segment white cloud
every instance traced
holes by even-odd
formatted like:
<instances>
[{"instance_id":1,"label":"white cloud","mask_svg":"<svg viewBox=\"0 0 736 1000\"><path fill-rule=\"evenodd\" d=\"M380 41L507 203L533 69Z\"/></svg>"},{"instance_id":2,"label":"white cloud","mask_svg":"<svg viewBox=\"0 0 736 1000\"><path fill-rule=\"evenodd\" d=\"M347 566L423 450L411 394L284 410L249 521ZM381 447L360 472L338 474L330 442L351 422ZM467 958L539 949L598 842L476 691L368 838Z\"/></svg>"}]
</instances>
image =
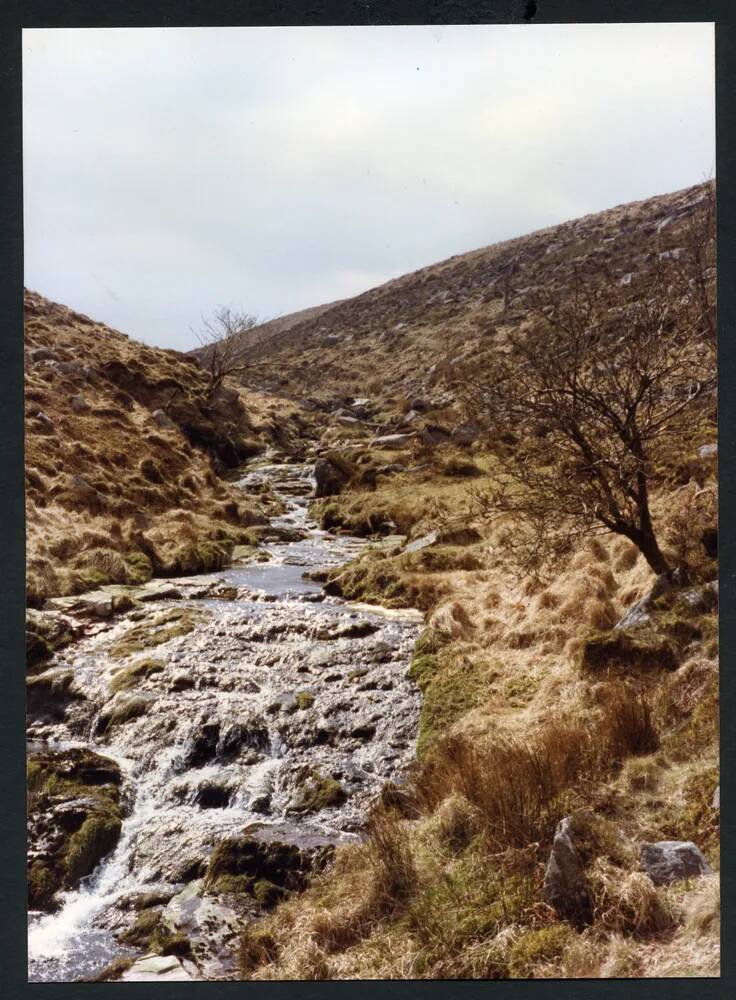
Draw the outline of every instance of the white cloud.
<instances>
[{"instance_id":1,"label":"white cloud","mask_svg":"<svg viewBox=\"0 0 736 1000\"><path fill-rule=\"evenodd\" d=\"M338 298L447 256L591 211L698 182L714 167L714 81L712 24L230 29L45 29L24 32L24 109L26 284L143 339L177 347L192 346L188 325L219 302L231 302L266 317Z\"/></svg>"}]
</instances>

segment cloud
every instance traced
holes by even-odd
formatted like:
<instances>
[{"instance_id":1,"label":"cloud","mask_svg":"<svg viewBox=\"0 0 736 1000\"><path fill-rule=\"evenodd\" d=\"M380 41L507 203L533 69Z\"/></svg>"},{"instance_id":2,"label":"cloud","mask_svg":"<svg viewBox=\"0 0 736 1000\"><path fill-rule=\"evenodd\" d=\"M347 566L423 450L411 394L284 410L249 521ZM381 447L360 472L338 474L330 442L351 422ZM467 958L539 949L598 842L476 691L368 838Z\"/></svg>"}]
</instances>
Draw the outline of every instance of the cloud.
<instances>
[{"instance_id":1,"label":"cloud","mask_svg":"<svg viewBox=\"0 0 736 1000\"><path fill-rule=\"evenodd\" d=\"M222 301L267 317L342 297L445 257L612 205L696 183L714 168L714 99L713 26L706 24L192 29L37 29L24 31L24 136L26 284L149 342L186 349L194 344L189 325Z\"/></svg>"}]
</instances>

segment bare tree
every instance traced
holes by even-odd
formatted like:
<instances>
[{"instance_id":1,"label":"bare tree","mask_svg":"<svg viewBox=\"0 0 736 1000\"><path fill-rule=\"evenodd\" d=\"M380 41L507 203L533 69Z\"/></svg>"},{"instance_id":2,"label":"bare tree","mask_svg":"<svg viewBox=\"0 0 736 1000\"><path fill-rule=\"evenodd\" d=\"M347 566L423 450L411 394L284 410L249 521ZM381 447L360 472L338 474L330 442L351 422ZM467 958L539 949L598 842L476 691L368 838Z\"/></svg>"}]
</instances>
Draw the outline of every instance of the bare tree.
<instances>
[{"instance_id":1,"label":"bare tree","mask_svg":"<svg viewBox=\"0 0 736 1000\"><path fill-rule=\"evenodd\" d=\"M206 394L209 399L221 385L226 376L239 376L259 363L249 355L249 351L258 344L258 337L251 332L260 324L256 317L221 305L215 309L211 318L202 317L201 329L194 331L203 349L199 352L199 362L209 376Z\"/></svg>"},{"instance_id":2,"label":"bare tree","mask_svg":"<svg viewBox=\"0 0 736 1000\"><path fill-rule=\"evenodd\" d=\"M526 330L510 337L509 353L500 355L491 377L481 378L469 371L465 383L466 404L476 419L481 416L493 438L517 441L502 459L502 470L475 499L486 518L514 520L507 533L508 547L525 572L535 572L577 540L592 534L610 532L625 536L637 546L657 575L674 569L660 547L652 520L650 493L658 450L669 442L674 446L696 406L707 406L715 386L715 360L708 319L703 308L703 292L681 261L657 253L651 273L638 279L634 288L604 271L575 272L572 289L524 300L530 323Z\"/></svg>"}]
</instances>

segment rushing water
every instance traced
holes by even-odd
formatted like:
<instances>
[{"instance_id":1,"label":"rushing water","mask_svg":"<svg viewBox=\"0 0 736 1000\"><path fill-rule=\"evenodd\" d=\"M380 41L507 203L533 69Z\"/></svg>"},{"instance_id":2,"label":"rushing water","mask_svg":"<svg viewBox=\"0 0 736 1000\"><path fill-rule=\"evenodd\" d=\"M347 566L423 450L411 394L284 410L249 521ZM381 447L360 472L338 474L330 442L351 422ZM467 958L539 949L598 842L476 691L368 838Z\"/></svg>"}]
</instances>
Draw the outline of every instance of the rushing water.
<instances>
[{"instance_id":1,"label":"rushing water","mask_svg":"<svg viewBox=\"0 0 736 1000\"><path fill-rule=\"evenodd\" d=\"M73 668L76 684L94 713L85 724L86 746L119 761L133 802L116 849L79 888L64 895L61 908L53 914L29 914L29 980L66 981L87 977L125 950L114 936L132 922L126 900L136 893L160 889L178 892L190 878L186 872L206 858L220 838L246 831L295 843L334 842L356 837L368 803L384 781L398 776L412 758L420 697L405 672L416 631L416 617L366 611L323 596L320 585L302 578L306 568L344 563L365 544L359 540L329 535L308 521L307 508L313 483L309 466L265 466L242 479L243 488L269 484L285 504L286 512L271 522L275 529L290 529L296 540L269 543L270 561L230 567L216 577L239 592L237 600L203 599L153 603L150 615L185 605L199 615L193 631L140 654L159 658L163 668L140 683L134 694L146 701L146 713L116 728L109 738L93 737L97 713L122 699L110 691L110 678L122 663L109 654L110 645L132 626L127 616L106 631L64 651L50 669ZM336 777L349 794L345 804L306 817L293 808L306 777L312 772ZM66 723L30 732L30 736L63 741L78 738L79 720ZM313 701L305 708L294 696L301 692ZM217 807L207 798L215 787Z\"/></svg>"}]
</instances>

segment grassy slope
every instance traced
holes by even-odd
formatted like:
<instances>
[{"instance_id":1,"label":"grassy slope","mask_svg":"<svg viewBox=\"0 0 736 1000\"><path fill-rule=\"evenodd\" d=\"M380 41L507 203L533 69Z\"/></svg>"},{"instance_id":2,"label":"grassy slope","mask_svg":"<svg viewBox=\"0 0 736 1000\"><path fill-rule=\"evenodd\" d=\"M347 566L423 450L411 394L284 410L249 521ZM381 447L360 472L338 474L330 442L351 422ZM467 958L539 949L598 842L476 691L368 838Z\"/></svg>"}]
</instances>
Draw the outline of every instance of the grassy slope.
<instances>
[{"instance_id":1,"label":"grassy slope","mask_svg":"<svg viewBox=\"0 0 736 1000\"><path fill-rule=\"evenodd\" d=\"M424 692L417 770L402 794L387 790L365 845L340 851L332 874L243 934L243 975L256 978L714 975L718 969L718 877L658 890L638 872L638 846L643 840L694 839L718 869L718 814L710 805L718 774L716 614L712 607L695 613L680 602L666 601L639 638L649 670L610 658L603 671L583 670L590 641L607 643L613 623L652 586L652 573L626 539L600 539L567 554L546 585L520 584L506 565L500 533L473 518L472 490L496 469L503 442L413 441L395 451L369 445L373 432L459 425L467 416L453 400L453 354L470 354L477 365L491 365L509 330L525 322L523 313L505 308L491 278L512 254L520 261L519 286L565 284L575 263L600 258L620 275L646 267L651 255L680 245L679 210L700 193L691 189L585 219L445 262L338 305L283 337L272 370L289 379L293 395L306 394L335 409L352 396L372 396L372 426L329 421L320 442L354 463L349 490L315 506L325 524L363 533L398 531L416 539L430 530L449 532L439 543L410 555L380 545L331 579L330 588L351 598L424 608L429 626L417 646L412 671ZM667 549L688 552L698 587L717 574L699 543L699 534L714 518L716 462L698 456L698 446L716 440L715 412L707 407L686 427L678 451L657 454L656 525ZM574 814L589 865L595 920L583 931L559 920L543 903L541 881L556 820ZM403 426L413 395L426 396L431 408ZM665 643L679 665L672 674L655 666ZM340 334L340 344L325 343L328 333Z\"/></svg>"},{"instance_id":2,"label":"grassy slope","mask_svg":"<svg viewBox=\"0 0 736 1000\"><path fill-rule=\"evenodd\" d=\"M265 501L235 491L220 475L281 436L288 441L291 407L259 394L228 388L210 401L203 398L205 379L193 360L177 352L150 348L33 292L26 292L26 471L28 602L37 605L47 596L84 591L106 582L142 582L153 574L191 572L218 566L235 543L248 540L247 528L259 519ZM169 417L159 423L153 413L164 409Z\"/></svg>"}]
</instances>

